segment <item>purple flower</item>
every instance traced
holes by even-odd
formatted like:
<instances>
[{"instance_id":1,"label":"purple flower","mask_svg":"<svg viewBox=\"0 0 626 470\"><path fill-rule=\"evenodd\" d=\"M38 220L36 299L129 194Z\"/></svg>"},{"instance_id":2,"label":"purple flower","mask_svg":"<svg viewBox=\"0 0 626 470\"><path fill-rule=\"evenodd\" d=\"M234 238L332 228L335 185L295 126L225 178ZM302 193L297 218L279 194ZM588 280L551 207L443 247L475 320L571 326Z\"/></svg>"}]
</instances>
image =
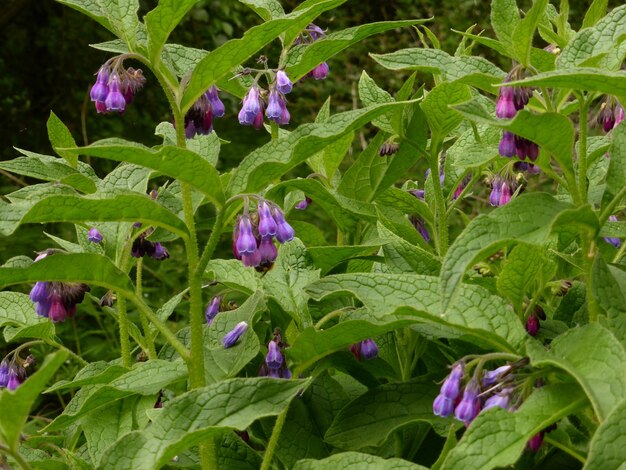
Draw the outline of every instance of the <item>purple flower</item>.
<instances>
[{"instance_id":1,"label":"purple flower","mask_svg":"<svg viewBox=\"0 0 626 470\"><path fill-rule=\"evenodd\" d=\"M478 396L479 390L478 384L475 379L471 379L465 388L462 399L456 407L454 413L457 420L463 421L467 427L478 414L480 410L480 400Z\"/></svg>"},{"instance_id":2,"label":"purple flower","mask_svg":"<svg viewBox=\"0 0 626 470\"><path fill-rule=\"evenodd\" d=\"M327 63L326 62L322 62L322 63L316 66L311 72L312 77L316 80L320 80L326 78L329 72L329 67Z\"/></svg>"},{"instance_id":3,"label":"purple flower","mask_svg":"<svg viewBox=\"0 0 626 470\"><path fill-rule=\"evenodd\" d=\"M268 343L268 352L265 361L269 369L276 371L282 366L283 362L283 357L279 347L276 341L273 340Z\"/></svg>"},{"instance_id":4,"label":"purple flower","mask_svg":"<svg viewBox=\"0 0 626 470\"><path fill-rule=\"evenodd\" d=\"M453 367L452 371L444 381L440 390L440 394L449 399L453 401L456 400L460 393L460 382L463 377L464 373L464 364L460 362Z\"/></svg>"},{"instance_id":5,"label":"purple flower","mask_svg":"<svg viewBox=\"0 0 626 470\"><path fill-rule=\"evenodd\" d=\"M89 230L88 235L88 241L92 242L93 243L101 243L103 239L103 237L101 233L94 227L93 227Z\"/></svg>"},{"instance_id":6,"label":"purple flower","mask_svg":"<svg viewBox=\"0 0 626 470\"><path fill-rule=\"evenodd\" d=\"M263 126L263 104L261 103L260 107L261 107L260 111L258 113L255 117L252 123L252 125L256 130L260 130Z\"/></svg>"},{"instance_id":7,"label":"purple flower","mask_svg":"<svg viewBox=\"0 0 626 470\"><path fill-rule=\"evenodd\" d=\"M9 366L8 362L5 357L0 364L0 388L6 387L8 383L9 375Z\"/></svg>"},{"instance_id":8,"label":"purple flower","mask_svg":"<svg viewBox=\"0 0 626 470\"><path fill-rule=\"evenodd\" d=\"M258 232L261 237L264 238L272 237L276 235L277 227L276 221L274 219L271 214L270 208L266 201L260 201L257 208L259 220L258 225Z\"/></svg>"},{"instance_id":9,"label":"purple flower","mask_svg":"<svg viewBox=\"0 0 626 470\"><path fill-rule=\"evenodd\" d=\"M439 394L434 401L433 406L433 411L434 415L439 416L445 418L449 416L453 413L454 409L454 401L440 394Z\"/></svg>"},{"instance_id":10,"label":"purple flower","mask_svg":"<svg viewBox=\"0 0 626 470\"><path fill-rule=\"evenodd\" d=\"M530 451L534 452L538 452L542 444L543 440L543 432L540 432L531 437L527 443L527 447Z\"/></svg>"},{"instance_id":11,"label":"purple flower","mask_svg":"<svg viewBox=\"0 0 626 470\"><path fill-rule=\"evenodd\" d=\"M120 90L120 81L119 77L117 73L113 73L110 78L109 83L109 92L105 100L106 110L109 111L117 111L121 113L124 112L126 105L126 101L123 95Z\"/></svg>"},{"instance_id":12,"label":"purple flower","mask_svg":"<svg viewBox=\"0 0 626 470\"><path fill-rule=\"evenodd\" d=\"M419 216L411 215L409 218L410 221L415 228L420 234L424 240L428 243L430 239L430 235L426 226L425 222L423 218Z\"/></svg>"},{"instance_id":13,"label":"purple flower","mask_svg":"<svg viewBox=\"0 0 626 470\"><path fill-rule=\"evenodd\" d=\"M92 87L90 91L90 97L92 102L99 102L103 103L106 99L109 92L109 88L107 84L109 77L109 68L103 65L99 70L97 76L96 82Z\"/></svg>"},{"instance_id":14,"label":"purple flower","mask_svg":"<svg viewBox=\"0 0 626 470\"><path fill-rule=\"evenodd\" d=\"M500 378L511 370L511 365L504 365L492 371L484 371L483 374L482 383L484 387L487 387L495 384Z\"/></svg>"},{"instance_id":15,"label":"purple flower","mask_svg":"<svg viewBox=\"0 0 626 470\"><path fill-rule=\"evenodd\" d=\"M294 207L297 210L304 210L311 204L312 200L307 196L304 197L306 198L302 200L297 203Z\"/></svg>"},{"instance_id":16,"label":"purple flower","mask_svg":"<svg viewBox=\"0 0 626 470\"><path fill-rule=\"evenodd\" d=\"M360 357L365 360L369 360L377 357L378 353L378 347L376 343L373 339L367 339L360 342Z\"/></svg>"},{"instance_id":17,"label":"purple flower","mask_svg":"<svg viewBox=\"0 0 626 470\"><path fill-rule=\"evenodd\" d=\"M618 126L624 119L625 115L625 111L623 107L622 106L618 104L615 111L615 119L614 128Z\"/></svg>"},{"instance_id":18,"label":"purple flower","mask_svg":"<svg viewBox=\"0 0 626 470\"><path fill-rule=\"evenodd\" d=\"M276 88L280 93L287 94L291 92L293 84L289 78L284 70L279 70L276 74Z\"/></svg>"},{"instance_id":19,"label":"purple flower","mask_svg":"<svg viewBox=\"0 0 626 470\"><path fill-rule=\"evenodd\" d=\"M267 238L262 238L258 248L258 252L260 257L260 261L258 264L266 265L267 266L273 264L277 257L277 249L271 237Z\"/></svg>"},{"instance_id":20,"label":"purple flower","mask_svg":"<svg viewBox=\"0 0 626 470\"><path fill-rule=\"evenodd\" d=\"M512 157L516 155L517 149L515 137L515 134L508 131L503 131L501 140L499 144L499 154L504 157Z\"/></svg>"},{"instance_id":21,"label":"purple flower","mask_svg":"<svg viewBox=\"0 0 626 470\"><path fill-rule=\"evenodd\" d=\"M7 383L6 388L12 391L16 390L24 381L24 377L18 373L17 368L13 367L9 369Z\"/></svg>"},{"instance_id":22,"label":"purple flower","mask_svg":"<svg viewBox=\"0 0 626 470\"><path fill-rule=\"evenodd\" d=\"M248 216L245 215L240 217L238 224L238 231L236 237L236 247L239 255L250 254L254 253L257 249L257 243L253 234L251 222Z\"/></svg>"},{"instance_id":23,"label":"purple flower","mask_svg":"<svg viewBox=\"0 0 626 470\"><path fill-rule=\"evenodd\" d=\"M212 298L212 299L206 309L205 313L206 321L210 325L216 316L219 312L219 310L222 298L221 296L216 296Z\"/></svg>"},{"instance_id":24,"label":"purple flower","mask_svg":"<svg viewBox=\"0 0 626 470\"><path fill-rule=\"evenodd\" d=\"M216 117L223 117L225 113L225 107L223 103L219 97L217 88L214 84L205 94L209 102L212 109L212 114Z\"/></svg>"},{"instance_id":25,"label":"purple flower","mask_svg":"<svg viewBox=\"0 0 626 470\"><path fill-rule=\"evenodd\" d=\"M255 250L254 252L241 254L241 260L245 267L256 267L260 265L262 261L262 256L260 250Z\"/></svg>"},{"instance_id":26,"label":"purple flower","mask_svg":"<svg viewBox=\"0 0 626 470\"><path fill-rule=\"evenodd\" d=\"M77 283L47 282L37 282L31 290L30 295L31 300L35 303L35 310L38 316L49 318L54 322L64 321L68 317L74 317L76 310L76 304L83 302L85 293L90 290L88 285Z\"/></svg>"},{"instance_id":27,"label":"purple flower","mask_svg":"<svg viewBox=\"0 0 626 470\"><path fill-rule=\"evenodd\" d=\"M391 141L392 142L388 141L384 143L383 143L379 149L378 153L381 157L395 154L398 150L400 145L396 143Z\"/></svg>"},{"instance_id":28,"label":"purple flower","mask_svg":"<svg viewBox=\"0 0 626 470\"><path fill-rule=\"evenodd\" d=\"M620 238L614 237L603 237L606 242L611 244L617 248L621 247L621 242ZM617 222L618 220L616 216L612 215L607 219L611 222Z\"/></svg>"},{"instance_id":29,"label":"purple flower","mask_svg":"<svg viewBox=\"0 0 626 470\"><path fill-rule=\"evenodd\" d=\"M512 194L511 193L511 189L509 185L506 180L504 180L501 185L500 197L498 205L501 206L505 205L509 202L510 202Z\"/></svg>"},{"instance_id":30,"label":"purple flower","mask_svg":"<svg viewBox=\"0 0 626 470\"><path fill-rule=\"evenodd\" d=\"M537 335L540 328L540 323L539 319L535 314L531 313L528 317L526 321L525 327L528 334L533 337Z\"/></svg>"},{"instance_id":31,"label":"purple flower","mask_svg":"<svg viewBox=\"0 0 626 470\"><path fill-rule=\"evenodd\" d=\"M508 409L509 399L509 394L504 392L495 394L488 398L485 402L482 411L495 407L500 407L504 409Z\"/></svg>"},{"instance_id":32,"label":"purple flower","mask_svg":"<svg viewBox=\"0 0 626 470\"><path fill-rule=\"evenodd\" d=\"M241 124L248 125L252 125L260 111L262 111L260 94L256 85L253 85L244 98L243 101L241 110L239 114L239 120Z\"/></svg>"},{"instance_id":33,"label":"purple flower","mask_svg":"<svg viewBox=\"0 0 626 470\"><path fill-rule=\"evenodd\" d=\"M247 331L248 325L245 321L241 321L243 322L238 323L235 327L222 338L222 343L225 348L229 348L236 344L242 335Z\"/></svg>"},{"instance_id":34,"label":"purple flower","mask_svg":"<svg viewBox=\"0 0 626 470\"><path fill-rule=\"evenodd\" d=\"M152 258L156 260L162 260L166 259L170 257L169 252L162 246L160 242L155 242L157 243L154 243L152 252L148 255Z\"/></svg>"},{"instance_id":35,"label":"purple flower","mask_svg":"<svg viewBox=\"0 0 626 470\"><path fill-rule=\"evenodd\" d=\"M275 221L277 225L276 238L281 244L291 240L295 237L295 232L293 228L287 223L281 210L276 207L273 211L273 216Z\"/></svg>"},{"instance_id":36,"label":"purple flower","mask_svg":"<svg viewBox=\"0 0 626 470\"><path fill-rule=\"evenodd\" d=\"M275 121L277 124L280 119L282 112L282 108L280 104L280 100L278 91L274 88L270 93L268 101L268 105L265 113L268 119Z\"/></svg>"},{"instance_id":37,"label":"purple flower","mask_svg":"<svg viewBox=\"0 0 626 470\"><path fill-rule=\"evenodd\" d=\"M509 119L513 118L517 114L517 110L514 103L514 87L505 86L500 88L498 101L496 107L496 117L503 119Z\"/></svg>"}]
</instances>

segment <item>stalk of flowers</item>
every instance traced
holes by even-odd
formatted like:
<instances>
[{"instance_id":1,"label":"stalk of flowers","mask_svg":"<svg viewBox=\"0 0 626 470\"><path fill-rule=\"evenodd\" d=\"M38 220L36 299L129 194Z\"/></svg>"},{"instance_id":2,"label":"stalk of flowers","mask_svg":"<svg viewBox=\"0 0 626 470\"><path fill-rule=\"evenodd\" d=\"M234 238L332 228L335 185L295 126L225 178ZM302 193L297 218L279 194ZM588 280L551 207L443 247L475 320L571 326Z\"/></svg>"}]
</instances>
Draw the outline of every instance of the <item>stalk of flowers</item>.
<instances>
[{"instance_id":1,"label":"stalk of flowers","mask_svg":"<svg viewBox=\"0 0 626 470\"><path fill-rule=\"evenodd\" d=\"M281 209L271 202L258 197L257 212L252 214L249 213L247 197L243 214L237 218L233 232L233 251L235 258L241 260L246 267L254 267L260 271L270 270L278 254L274 239L281 244L292 240L296 233L286 220Z\"/></svg>"},{"instance_id":2,"label":"stalk of flowers","mask_svg":"<svg viewBox=\"0 0 626 470\"><path fill-rule=\"evenodd\" d=\"M520 173L515 173L511 170L516 167L514 163L512 166L507 165L497 174L492 177L491 182L492 189L489 197L489 201L492 206L497 207L508 204L515 194L523 189L524 176Z\"/></svg>"},{"instance_id":3,"label":"stalk of flowers","mask_svg":"<svg viewBox=\"0 0 626 470\"><path fill-rule=\"evenodd\" d=\"M272 340L268 344L268 351L262 364L259 370L259 376L266 376L281 379L290 379L293 375L287 366L283 351L287 345L284 342L279 328L275 329Z\"/></svg>"},{"instance_id":4,"label":"stalk of flowers","mask_svg":"<svg viewBox=\"0 0 626 470\"><path fill-rule=\"evenodd\" d=\"M282 70L273 71L269 70L260 73L265 74L270 76L269 85L269 92L260 87L257 78L243 99L241 109L238 115L239 122L243 125L251 125L257 129L262 128L263 124L264 114L270 120L279 125L287 125L290 121L290 114L287 108L287 100L285 95L291 92L293 85L286 73ZM268 96L267 101L267 109L265 106L264 96Z\"/></svg>"},{"instance_id":5,"label":"stalk of flowers","mask_svg":"<svg viewBox=\"0 0 626 470\"><path fill-rule=\"evenodd\" d=\"M213 128L213 118L220 118L224 116L225 112L225 107L219 96L217 87L213 86L205 92L194 104L190 110L186 113L184 118L185 126L185 134L187 139L191 139L196 135L209 135Z\"/></svg>"},{"instance_id":6,"label":"stalk of flowers","mask_svg":"<svg viewBox=\"0 0 626 470\"><path fill-rule=\"evenodd\" d=\"M98 113L108 113L116 111L121 114L126 110L126 106L131 103L135 95L143 86L145 82L145 78L141 69L128 68L124 68L123 64L124 56L122 55L110 59L102 65L97 73L96 81L90 91L90 97L95 106Z\"/></svg>"},{"instance_id":7,"label":"stalk of flowers","mask_svg":"<svg viewBox=\"0 0 626 470\"><path fill-rule=\"evenodd\" d=\"M76 313L76 305L83 301L85 293L90 290L88 285L80 283L38 281L33 287L30 292L30 299L35 305L35 310L38 316L48 318L53 322L62 322L68 317L74 317ZM42 252L36 257L35 262L40 260L57 252L58 251L50 249Z\"/></svg>"}]
</instances>

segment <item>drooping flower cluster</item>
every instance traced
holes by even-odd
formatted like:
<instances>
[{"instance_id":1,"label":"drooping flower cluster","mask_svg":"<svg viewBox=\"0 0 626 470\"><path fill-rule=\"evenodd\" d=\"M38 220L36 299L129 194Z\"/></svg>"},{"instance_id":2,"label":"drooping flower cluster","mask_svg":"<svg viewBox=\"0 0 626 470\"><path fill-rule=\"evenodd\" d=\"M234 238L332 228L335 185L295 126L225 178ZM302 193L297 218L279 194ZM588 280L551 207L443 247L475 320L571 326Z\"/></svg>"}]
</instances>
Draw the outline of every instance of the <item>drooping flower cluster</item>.
<instances>
[{"instance_id":1,"label":"drooping flower cluster","mask_svg":"<svg viewBox=\"0 0 626 470\"><path fill-rule=\"evenodd\" d=\"M262 364L259 370L259 376L267 376L275 378L289 379L293 376L287 366L283 351L286 346L284 342L279 327L274 332L273 339L268 344L268 351Z\"/></svg>"},{"instance_id":2,"label":"drooping flower cluster","mask_svg":"<svg viewBox=\"0 0 626 470\"><path fill-rule=\"evenodd\" d=\"M105 113L114 112L123 113L127 105L131 103L136 93L143 87L145 80L141 69L135 69L131 67L125 69L123 66L123 59L117 57L111 59L101 66L97 74L96 82L92 87L90 91L90 97L95 106L98 113Z\"/></svg>"},{"instance_id":3,"label":"drooping flower cluster","mask_svg":"<svg viewBox=\"0 0 626 470\"><path fill-rule=\"evenodd\" d=\"M524 108L532 96L532 88L520 87L502 86L499 91L499 95L496 107L496 116L501 119L512 119L516 115L518 111ZM503 132L499 147L499 152L501 156L510 158L516 156L522 160L528 159L534 161L537 159L539 150L537 145L529 140L505 130ZM514 80L521 78L521 70L517 67L505 78L505 83Z\"/></svg>"},{"instance_id":4,"label":"drooping flower cluster","mask_svg":"<svg viewBox=\"0 0 626 470\"><path fill-rule=\"evenodd\" d=\"M312 23L307 26L307 27L298 37L295 42L297 44L309 44L314 42L325 36L324 30ZM326 62L322 62L308 73L303 78L311 77L317 80L325 79L329 72L329 67Z\"/></svg>"},{"instance_id":5,"label":"drooping flower cluster","mask_svg":"<svg viewBox=\"0 0 626 470\"><path fill-rule=\"evenodd\" d=\"M16 390L26 379L27 375L27 368L31 366L36 362L33 356L29 355L25 360L21 359L17 353L11 351L0 363L0 389L5 388L12 391Z\"/></svg>"},{"instance_id":6,"label":"drooping flower cluster","mask_svg":"<svg viewBox=\"0 0 626 470\"><path fill-rule=\"evenodd\" d=\"M38 281L30 291L30 298L35 304L35 310L38 315L49 319L54 322L62 322L68 317L74 317L76 310L76 305L83 301L85 293L90 290L88 285L80 283L58 282L50 282ZM34 262L36 262L54 253L54 250L46 250L38 255Z\"/></svg>"},{"instance_id":7,"label":"drooping flower cluster","mask_svg":"<svg viewBox=\"0 0 626 470\"><path fill-rule=\"evenodd\" d=\"M213 119L223 117L225 112L225 107L218 94L218 90L215 86L211 86L211 88L207 91L196 101L192 107L186 114L184 118L185 124L185 132L187 139L191 139L196 135L209 135L213 128Z\"/></svg>"},{"instance_id":8,"label":"drooping flower cluster","mask_svg":"<svg viewBox=\"0 0 626 470\"><path fill-rule=\"evenodd\" d=\"M602 126L604 131L608 132L619 125L624 119L624 109L620 103L613 97L609 97L601 104L601 108L597 118L597 124Z\"/></svg>"},{"instance_id":9,"label":"drooping flower cluster","mask_svg":"<svg viewBox=\"0 0 626 470\"><path fill-rule=\"evenodd\" d=\"M281 244L292 240L295 234L294 230L285 219L282 210L277 206L269 201L259 199L256 214L248 215L247 203L242 216L237 219L233 232L233 252L235 257L243 262L246 267L254 267L262 271L271 268L277 256L277 249L274 241L274 237Z\"/></svg>"},{"instance_id":10,"label":"drooping flower cluster","mask_svg":"<svg viewBox=\"0 0 626 470\"><path fill-rule=\"evenodd\" d=\"M616 237L603 237L606 242L611 244L617 248L621 247L621 239ZM607 219L611 222L617 222L618 220L616 216L612 215Z\"/></svg>"},{"instance_id":11,"label":"drooping flower cluster","mask_svg":"<svg viewBox=\"0 0 626 470\"><path fill-rule=\"evenodd\" d=\"M369 360L374 358L378 356L378 347L376 343L373 339L367 339L354 344L350 347L350 350L357 360Z\"/></svg>"},{"instance_id":12,"label":"drooping flower cluster","mask_svg":"<svg viewBox=\"0 0 626 470\"><path fill-rule=\"evenodd\" d=\"M241 109L238 116L240 124L245 125L251 125L258 129L262 128L264 111L267 118L279 125L287 125L290 121L290 114L287 108L287 102L285 95L291 92L293 85L291 81L284 70L277 70L274 75L273 80L269 86L269 94L267 100L267 108L265 108L264 96L268 93L258 85L257 80L251 87L243 100Z\"/></svg>"}]
</instances>

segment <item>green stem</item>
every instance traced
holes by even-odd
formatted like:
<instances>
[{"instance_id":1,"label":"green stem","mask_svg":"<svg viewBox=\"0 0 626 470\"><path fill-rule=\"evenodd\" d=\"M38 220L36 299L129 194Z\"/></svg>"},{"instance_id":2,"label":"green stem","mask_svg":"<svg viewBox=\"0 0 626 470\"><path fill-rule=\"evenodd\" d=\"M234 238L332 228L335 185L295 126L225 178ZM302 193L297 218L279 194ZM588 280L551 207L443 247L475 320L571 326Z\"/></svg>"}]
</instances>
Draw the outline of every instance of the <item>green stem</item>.
<instances>
[{"instance_id":1,"label":"green stem","mask_svg":"<svg viewBox=\"0 0 626 470\"><path fill-rule=\"evenodd\" d=\"M80 355L76 354L75 352L64 346L50 339L46 339L45 342L48 345L65 351L84 367L88 365L89 363L83 359Z\"/></svg>"},{"instance_id":2,"label":"green stem","mask_svg":"<svg viewBox=\"0 0 626 470\"><path fill-rule=\"evenodd\" d=\"M583 241L582 240L583 257L583 266L585 278L586 293L588 316L589 323L597 322L599 317L599 307L596 299L593 293L592 273L595 254L595 244L588 233L582 233Z\"/></svg>"},{"instance_id":3,"label":"green stem","mask_svg":"<svg viewBox=\"0 0 626 470\"><path fill-rule=\"evenodd\" d=\"M289 406L289 402L284 410L278 415L275 425L262 461L261 470L268 470L271 464L272 458L285 422L288 412Z\"/></svg>"},{"instance_id":4,"label":"green stem","mask_svg":"<svg viewBox=\"0 0 626 470\"><path fill-rule=\"evenodd\" d=\"M626 243L622 243L622 244L619 250L615 256L613 260L613 263L618 264L626 251Z\"/></svg>"},{"instance_id":5,"label":"green stem","mask_svg":"<svg viewBox=\"0 0 626 470\"><path fill-rule=\"evenodd\" d=\"M274 140L278 139L279 137L279 127L274 121L270 121L271 135L271 139Z\"/></svg>"},{"instance_id":6,"label":"green stem","mask_svg":"<svg viewBox=\"0 0 626 470\"><path fill-rule=\"evenodd\" d=\"M157 355L153 337L150 331L150 325L144 312L140 310L139 314L143 332L147 347L148 359L156 359ZM138 298L142 298L142 280L143 258L139 258L137 261L135 266L136 270L136 295Z\"/></svg>"},{"instance_id":7,"label":"green stem","mask_svg":"<svg viewBox=\"0 0 626 470\"><path fill-rule=\"evenodd\" d=\"M351 306L347 306L331 312L327 314L323 317L315 324L314 329L318 330L328 321L333 318L340 315L345 312L353 309L356 307Z\"/></svg>"},{"instance_id":8,"label":"green stem","mask_svg":"<svg viewBox=\"0 0 626 470\"><path fill-rule=\"evenodd\" d=\"M563 443L549 437L549 435L544 437L545 442L546 442L559 449L566 453L577 460L584 464L586 463L586 459L584 455L580 454L579 452Z\"/></svg>"},{"instance_id":9,"label":"green stem","mask_svg":"<svg viewBox=\"0 0 626 470\"><path fill-rule=\"evenodd\" d=\"M127 368L131 368L131 361L130 344L127 311L126 299L123 296L121 292L118 292L117 308L119 329L121 352L122 365Z\"/></svg>"},{"instance_id":10,"label":"green stem","mask_svg":"<svg viewBox=\"0 0 626 470\"><path fill-rule=\"evenodd\" d=\"M602 223L603 225L614 212L617 206L626 195L626 187L623 187L618 193L605 208L602 212L599 217L601 225Z\"/></svg>"},{"instance_id":11,"label":"green stem","mask_svg":"<svg viewBox=\"0 0 626 470\"><path fill-rule=\"evenodd\" d=\"M587 204L587 145L588 123L589 103L581 94L579 98L580 104L579 131L578 173L578 190L581 200L580 204Z\"/></svg>"},{"instance_id":12,"label":"green stem","mask_svg":"<svg viewBox=\"0 0 626 470\"><path fill-rule=\"evenodd\" d=\"M448 246L448 237L447 216L443 192L439 176L439 153L440 143L435 140L431 140L431 154L429 159L431 174L431 179L433 184L435 196L436 220L437 220L436 227L437 237L436 237L438 253L443 258L447 252Z\"/></svg>"},{"instance_id":13,"label":"green stem","mask_svg":"<svg viewBox=\"0 0 626 470\"><path fill-rule=\"evenodd\" d=\"M32 470L32 468L26 460L17 451L13 451L8 447L0 443L0 451L6 454L11 456L18 464L23 470Z\"/></svg>"},{"instance_id":14,"label":"green stem","mask_svg":"<svg viewBox=\"0 0 626 470\"><path fill-rule=\"evenodd\" d=\"M211 234L206 246L205 247L196 269L195 276L201 281L205 270L214 253L216 247L220 239L223 228L224 216L226 212L226 204L222 210L218 210Z\"/></svg>"}]
</instances>

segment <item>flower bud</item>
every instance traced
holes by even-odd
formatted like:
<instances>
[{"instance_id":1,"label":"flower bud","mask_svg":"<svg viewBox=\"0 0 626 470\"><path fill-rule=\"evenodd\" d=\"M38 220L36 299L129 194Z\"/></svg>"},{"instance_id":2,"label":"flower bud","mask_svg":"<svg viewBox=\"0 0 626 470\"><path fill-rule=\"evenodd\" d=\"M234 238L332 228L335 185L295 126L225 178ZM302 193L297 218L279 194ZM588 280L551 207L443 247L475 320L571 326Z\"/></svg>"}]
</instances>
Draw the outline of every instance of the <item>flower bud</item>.
<instances>
[{"instance_id":1,"label":"flower bud","mask_svg":"<svg viewBox=\"0 0 626 470\"><path fill-rule=\"evenodd\" d=\"M88 235L88 241L89 241L93 243L98 243L98 244L102 242L103 238L102 234L94 227L93 227L89 230Z\"/></svg>"},{"instance_id":2,"label":"flower bud","mask_svg":"<svg viewBox=\"0 0 626 470\"><path fill-rule=\"evenodd\" d=\"M277 370L282 366L283 362L283 357L279 347L275 340L271 340L268 345L268 352L266 356L265 363L266 361L267 367L271 370Z\"/></svg>"},{"instance_id":3,"label":"flower bud","mask_svg":"<svg viewBox=\"0 0 626 470\"><path fill-rule=\"evenodd\" d=\"M235 327L222 338L222 343L225 348L229 348L235 345L243 334L248 330L248 324L243 321L238 323Z\"/></svg>"},{"instance_id":4,"label":"flower bud","mask_svg":"<svg viewBox=\"0 0 626 470\"><path fill-rule=\"evenodd\" d=\"M212 299L206 309L205 314L206 321L210 325L220 310L219 310L222 298L221 296L216 296L212 298Z\"/></svg>"},{"instance_id":5,"label":"flower bud","mask_svg":"<svg viewBox=\"0 0 626 470\"><path fill-rule=\"evenodd\" d=\"M276 74L276 88L280 93L287 94L291 92L293 84L289 78L284 70L279 70Z\"/></svg>"}]
</instances>

